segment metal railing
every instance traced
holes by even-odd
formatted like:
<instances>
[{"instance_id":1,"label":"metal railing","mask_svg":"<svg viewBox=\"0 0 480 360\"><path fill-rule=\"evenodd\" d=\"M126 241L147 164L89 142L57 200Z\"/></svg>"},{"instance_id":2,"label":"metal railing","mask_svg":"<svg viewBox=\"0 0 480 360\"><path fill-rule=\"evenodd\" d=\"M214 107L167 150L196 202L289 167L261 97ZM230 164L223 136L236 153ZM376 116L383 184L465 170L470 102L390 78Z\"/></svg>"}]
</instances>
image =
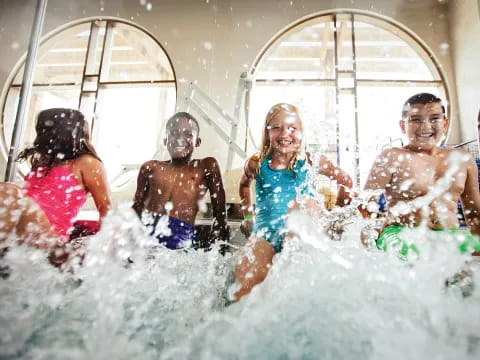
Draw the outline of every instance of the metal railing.
<instances>
[{"instance_id":1,"label":"metal railing","mask_svg":"<svg viewBox=\"0 0 480 360\"><path fill-rule=\"evenodd\" d=\"M248 113L250 93L252 81L247 78L247 73L243 72L240 78L238 86L234 111L232 117L227 113L200 88L194 83L190 81L188 91L184 104L186 111L191 112L205 120L227 145L228 149L226 166L226 170L232 170L233 160L235 155L239 156L244 161L247 156L247 137L250 137L251 145L255 150L257 147L250 129L248 119ZM126 185L132 179L125 175L140 168L141 164L122 164L122 170L110 182L113 187L118 189ZM237 140L239 125L244 118L245 122L245 142L242 147ZM159 135L162 136L165 120ZM159 148L155 154L161 153Z\"/></svg>"},{"instance_id":2,"label":"metal railing","mask_svg":"<svg viewBox=\"0 0 480 360\"><path fill-rule=\"evenodd\" d=\"M201 89L193 82L189 82L189 90L185 99L186 111L194 113L199 116L209 124L212 128L227 145L228 149L226 165L226 170L232 169L233 161L235 155L239 156L243 161L247 156L247 144L246 140L243 148L237 141L239 126L243 114L246 121L246 129L247 135L250 134L250 138L253 139L248 123L248 112L249 98L251 87L251 80L247 78L245 71L240 77L233 116L231 116L227 113ZM246 111L242 110L246 107ZM252 143L255 148L255 143Z\"/></svg>"}]
</instances>

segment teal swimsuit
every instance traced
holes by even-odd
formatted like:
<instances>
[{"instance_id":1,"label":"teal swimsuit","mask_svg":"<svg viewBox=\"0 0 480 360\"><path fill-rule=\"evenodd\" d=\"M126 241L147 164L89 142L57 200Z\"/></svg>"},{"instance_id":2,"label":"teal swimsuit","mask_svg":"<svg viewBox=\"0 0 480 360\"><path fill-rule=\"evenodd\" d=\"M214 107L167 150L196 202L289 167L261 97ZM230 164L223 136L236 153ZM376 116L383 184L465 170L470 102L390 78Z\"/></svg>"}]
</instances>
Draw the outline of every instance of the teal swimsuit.
<instances>
[{"instance_id":1,"label":"teal swimsuit","mask_svg":"<svg viewBox=\"0 0 480 360\"><path fill-rule=\"evenodd\" d=\"M267 157L260 165L259 173L256 177L256 212L254 229L254 234L258 237L266 239L274 248L276 252L280 252L282 247L285 220L288 212L288 204L297 197L297 189L303 186L302 192L306 192L306 186L307 170L304 166L306 160L297 160L293 170L277 170L271 169L269 165L270 157Z\"/></svg>"}]
</instances>

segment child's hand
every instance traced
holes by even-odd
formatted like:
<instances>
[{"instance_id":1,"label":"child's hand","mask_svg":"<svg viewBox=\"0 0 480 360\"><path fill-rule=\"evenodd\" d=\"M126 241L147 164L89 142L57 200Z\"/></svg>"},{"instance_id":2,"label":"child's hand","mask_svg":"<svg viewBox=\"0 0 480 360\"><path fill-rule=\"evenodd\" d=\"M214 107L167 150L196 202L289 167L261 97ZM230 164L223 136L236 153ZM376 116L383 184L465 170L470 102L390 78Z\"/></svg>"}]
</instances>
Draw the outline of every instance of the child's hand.
<instances>
[{"instance_id":1,"label":"child's hand","mask_svg":"<svg viewBox=\"0 0 480 360\"><path fill-rule=\"evenodd\" d=\"M344 224L342 221L336 220L334 221L329 223L329 224L326 229L327 233L332 240L341 240L341 237L344 231Z\"/></svg>"},{"instance_id":2,"label":"child's hand","mask_svg":"<svg viewBox=\"0 0 480 360\"><path fill-rule=\"evenodd\" d=\"M361 230L360 236L362 245L366 247L367 248L375 248L376 246L376 240L378 239L379 235L379 230L375 229L373 225L369 224L364 227Z\"/></svg>"},{"instance_id":3,"label":"child's hand","mask_svg":"<svg viewBox=\"0 0 480 360\"><path fill-rule=\"evenodd\" d=\"M241 232L248 238L249 238L252 232L253 228L254 220L252 219L242 220L240 227Z\"/></svg>"}]
</instances>

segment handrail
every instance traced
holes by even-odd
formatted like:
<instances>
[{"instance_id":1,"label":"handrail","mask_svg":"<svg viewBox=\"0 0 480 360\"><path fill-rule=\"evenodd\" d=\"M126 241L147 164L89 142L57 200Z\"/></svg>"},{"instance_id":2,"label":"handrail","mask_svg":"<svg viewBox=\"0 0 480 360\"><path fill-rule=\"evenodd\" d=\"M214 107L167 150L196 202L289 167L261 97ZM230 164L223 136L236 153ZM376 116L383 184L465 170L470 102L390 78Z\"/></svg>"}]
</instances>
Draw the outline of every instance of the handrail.
<instances>
[{"instance_id":1,"label":"handrail","mask_svg":"<svg viewBox=\"0 0 480 360\"><path fill-rule=\"evenodd\" d=\"M16 174L16 163L15 161L19 151L21 139L25 131L26 121L30 99L30 95L32 86L35 67L36 58L39 46L47 5L47 0L37 0L36 10L34 16L34 22L32 27L23 77L19 100L8 157L5 178L5 182L13 182Z\"/></svg>"},{"instance_id":2,"label":"handrail","mask_svg":"<svg viewBox=\"0 0 480 360\"><path fill-rule=\"evenodd\" d=\"M190 86L195 92L200 94L203 100L205 100L211 106L227 120L230 124L234 124L235 122L231 116L229 115L216 103L199 87L194 83L190 81ZM186 101L192 100L191 98Z\"/></svg>"},{"instance_id":3,"label":"handrail","mask_svg":"<svg viewBox=\"0 0 480 360\"><path fill-rule=\"evenodd\" d=\"M245 72L240 78L236 100L234 115L233 117L228 114L199 87L193 82L189 82L189 91L185 99L186 111L192 111L197 114L208 123L219 136L223 140L227 143L228 147L227 162L226 170L231 170L234 154L238 155L241 159L246 159L247 155L246 151L237 143L236 138L242 112L241 109L245 92L249 90ZM139 168L142 164L122 164L122 170L110 181L112 184L119 183L113 187L120 188L130 181L130 178L122 180L124 175ZM212 117L206 112L195 98L199 98L204 103L210 106L213 111L220 115ZM230 126L230 136L228 133L228 126ZM251 132L249 131L249 136L253 139ZM161 129L163 129L165 124L162 124Z\"/></svg>"},{"instance_id":4,"label":"handrail","mask_svg":"<svg viewBox=\"0 0 480 360\"><path fill-rule=\"evenodd\" d=\"M197 112L201 115L203 119L209 123L220 136L220 137L228 143L231 148L233 148L237 154L244 158L246 157L246 153L239 145L232 141L229 135L225 133L225 132L215 121L211 119L205 111L198 105L194 102L189 103L194 109Z\"/></svg>"},{"instance_id":5,"label":"handrail","mask_svg":"<svg viewBox=\"0 0 480 360\"><path fill-rule=\"evenodd\" d=\"M454 148L463 147L461 146L467 145L473 143L477 141L477 139L472 139L474 140L467 141L453 146L453 148Z\"/></svg>"},{"instance_id":6,"label":"handrail","mask_svg":"<svg viewBox=\"0 0 480 360\"><path fill-rule=\"evenodd\" d=\"M248 91L248 81L246 73L242 73L239 81L233 117L228 114L198 86L191 81L189 85L190 89L185 100L187 111L191 109L195 112L199 114L228 145L228 149L226 165L226 170L230 170L232 166L234 154L238 155L242 159L247 158L246 150L237 144L237 140L238 126L241 122L242 106L244 96L246 91ZM203 103L210 106L211 110L220 116L210 116L202 106ZM230 135L225 128L225 122L230 128Z\"/></svg>"}]
</instances>

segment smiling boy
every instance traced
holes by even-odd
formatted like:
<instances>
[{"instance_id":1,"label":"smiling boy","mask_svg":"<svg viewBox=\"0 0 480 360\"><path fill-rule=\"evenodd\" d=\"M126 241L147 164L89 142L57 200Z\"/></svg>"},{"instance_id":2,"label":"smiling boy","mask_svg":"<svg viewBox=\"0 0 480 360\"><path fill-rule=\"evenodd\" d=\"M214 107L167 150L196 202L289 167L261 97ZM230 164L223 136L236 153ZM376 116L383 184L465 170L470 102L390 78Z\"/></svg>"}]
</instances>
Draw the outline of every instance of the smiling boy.
<instances>
[{"instance_id":1,"label":"smiling boy","mask_svg":"<svg viewBox=\"0 0 480 360\"><path fill-rule=\"evenodd\" d=\"M195 240L194 222L199 208L199 204L204 198L208 189L210 193L214 221L211 228L214 240L228 240L228 231L226 223L226 213L225 194L220 169L217 161L211 157L191 160L194 149L200 145L199 128L197 120L187 112L178 112L167 121L165 143L171 159L167 161L150 160L142 165L139 172L133 207L137 214L142 218L150 233L158 239L160 243L171 249L192 248ZM144 212L149 216L141 216Z\"/></svg>"},{"instance_id":2,"label":"smiling boy","mask_svg":"<svg viewBox=\"0 0 480 360\"><path fill-rule=\"evenodd\" d=\"M445 114L445 109L440 99L432 94L420 93L409 98L404 105L399 127L409 140L405 147L387 149L377 158L371 170L365 185L365 190L374 190L381 189L385 191L389 211L382 231L377 241L377 246L383 250L390 246L400 246L401 255L408 254L408 246L398 237L404 227L416 227L423 221L431 230L443 230L464 237L464 243L478 244L468 232L457 233L459 225L457 215L457 201L461 199L467 223L472 234L480 236L480 198L476 163L469 153L462 150L438 147L448 130L449 120ZM452 161L453 156L459 161ZM436 187L437 193L431 192ZM446 181L441 185L442 178Z\"/></svg>"}]
</instances>

